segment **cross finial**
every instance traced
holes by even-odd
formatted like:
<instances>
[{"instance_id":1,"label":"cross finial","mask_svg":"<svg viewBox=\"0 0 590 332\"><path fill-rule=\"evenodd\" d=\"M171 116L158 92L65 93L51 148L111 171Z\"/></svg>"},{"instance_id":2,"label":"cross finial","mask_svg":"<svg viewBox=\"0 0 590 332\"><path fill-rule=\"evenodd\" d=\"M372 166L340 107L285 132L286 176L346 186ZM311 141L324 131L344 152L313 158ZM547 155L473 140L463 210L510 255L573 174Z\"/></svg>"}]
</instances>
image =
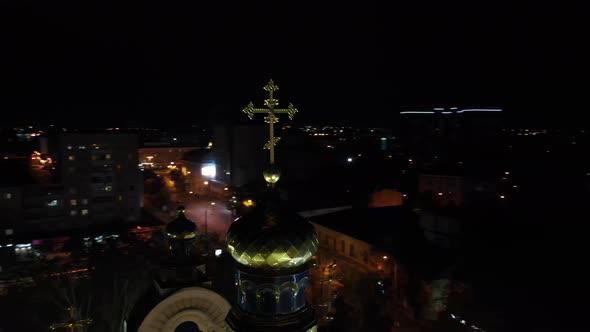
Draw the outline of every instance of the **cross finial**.
<instances>
[{"instance_id":1,"label":"cross finial","mask_svg":"<svg viewBox=\"0 0 590 332\"><path fill-rule=\"evenodd\" d=\"M264 149L268 149L270 154L270 164L274 166L275 160L275 145L280 141L280 137L276 137L274 134L274 125L279 121L276 115L283 113L288 115L289 119L293 119L293 116L299 111L291 104L289 104L287 109L274 109L279 103L278 99L274 99L274 92L279 90L279 88L272 79L262 88L269 93L268 99L265 99L264 104L267 108L254 108L254 105L251 101L243 111L251 120L255 113L263 113L267 114L264 119L269 125L269 141L264 145Z\"/></svg>"}]
</instances>

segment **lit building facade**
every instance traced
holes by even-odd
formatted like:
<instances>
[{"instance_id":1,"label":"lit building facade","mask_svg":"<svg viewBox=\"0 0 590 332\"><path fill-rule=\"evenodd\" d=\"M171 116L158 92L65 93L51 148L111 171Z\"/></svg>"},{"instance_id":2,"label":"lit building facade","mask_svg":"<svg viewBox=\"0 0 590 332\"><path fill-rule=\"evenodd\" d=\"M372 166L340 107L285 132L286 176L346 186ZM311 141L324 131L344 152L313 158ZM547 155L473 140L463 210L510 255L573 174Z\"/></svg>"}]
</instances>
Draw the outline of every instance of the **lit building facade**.
<instances>
[{"instance_id":1,"label":"lit building facade","mask_svg":"<svg viewBox=\"0 0 590 332\"><path fill-rule=\"evenodd\" d=\"M19 228L48 230L87 227L97 224L115 222L131 222L139 220L143 189L140 171L137 166L138 162L138 143L136 135L119 133L63 133L56 136L41 137L41 153L51 158L54 164L51 179L23 187L22 201L23 221Z\"/></svg>"}]
</instances>

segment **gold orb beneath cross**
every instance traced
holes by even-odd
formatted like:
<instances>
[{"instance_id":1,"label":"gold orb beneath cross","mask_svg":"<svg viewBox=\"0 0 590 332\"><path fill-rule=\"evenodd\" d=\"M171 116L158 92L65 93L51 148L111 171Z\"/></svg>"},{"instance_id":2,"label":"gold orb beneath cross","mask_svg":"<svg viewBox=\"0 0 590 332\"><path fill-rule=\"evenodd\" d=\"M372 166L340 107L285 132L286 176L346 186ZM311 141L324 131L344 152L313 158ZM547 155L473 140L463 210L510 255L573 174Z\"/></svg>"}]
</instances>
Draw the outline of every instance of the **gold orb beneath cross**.
<instances>
[{"instance_id":1,"label":"gold orb beneath cross","mask_svg":"<svg viewBox=\"0 0 590 332\"><path fill-rule=\"evenodd\" d=\"M273 165L269 168L264 171L263 174L265 181L271 186L275 184L279 181L281 174L281 173L280 169L279 169Z\"/></svg>"}]
</instances>

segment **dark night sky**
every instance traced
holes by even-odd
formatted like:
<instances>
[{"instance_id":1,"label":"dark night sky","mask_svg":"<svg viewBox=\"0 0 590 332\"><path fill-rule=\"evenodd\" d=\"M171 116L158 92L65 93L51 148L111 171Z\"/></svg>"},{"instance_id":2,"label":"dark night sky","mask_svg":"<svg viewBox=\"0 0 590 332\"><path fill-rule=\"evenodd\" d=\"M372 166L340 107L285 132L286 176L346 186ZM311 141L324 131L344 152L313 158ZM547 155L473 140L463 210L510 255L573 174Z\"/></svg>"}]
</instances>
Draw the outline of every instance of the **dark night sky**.
<instances>
[{"instance_id":1,"label":"dark night sky","mask_svg":"<svg viewBox=\"0 0 590 332\"><path fill-rule=\"evenodd\" d=\"M283 103L292 101L301 109L300 121L333 119L348 121L374 114L363 122L382 124L382 118L407 107L448 105L504 107L516 119L541 118L555 123L581 119L585 90L585 22L589 21L588 12L558 2L545 4L531 1L517 6L507 1L396 1L386 6L371 0L351 2L319 1L210 1L205 7L202 1L23 1L9 0L0 5L0 42L2 69L0 76L0 107L9 120L46 120L84 125L109 118L130 119L149 111L157 111L158 117L144 115L147 122L176 121L174 115L196 123L213 109L226 108L238 112L250 99L259 104L264 96L261 88L271 76L282 87L279 96ZM345 115L350 109L362 115Z\"/></svg>"}]
</instances>

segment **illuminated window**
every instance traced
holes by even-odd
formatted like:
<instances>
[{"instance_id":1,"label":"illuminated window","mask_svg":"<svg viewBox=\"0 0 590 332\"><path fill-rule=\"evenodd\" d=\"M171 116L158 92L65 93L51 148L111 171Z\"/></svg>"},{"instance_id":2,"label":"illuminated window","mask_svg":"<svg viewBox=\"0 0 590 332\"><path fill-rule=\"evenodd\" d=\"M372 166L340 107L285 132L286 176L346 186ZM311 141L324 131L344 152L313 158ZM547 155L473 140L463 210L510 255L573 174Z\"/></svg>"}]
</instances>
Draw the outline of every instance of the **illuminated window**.
<instances>
[{"instance_id":1,"label":"illuminated window","mask_svg":"<svg viewBox=\"0 0 590 332\"><path fill-rule=\"evenodd\" d=\"M87 205L88 203L88 199L85 198L81 200L83 205Z\"/></svg>"},{"instance_id":2,"label":"illuminated window","mask_svg":"<svg viewBox=\"0 0 590 332\"><path fill-rule=\"evenodd\" d=\"M75 199L71 199L70 201L70 205L72 206L76 206L77 204L77 200Z\"/></svg>"},{"instance_id":3,"label":"illuminated window","mask_svg":"<svg viewBox=\"0 0 590 332\"><path fill-rule=\"evenodd\" d=\"M74 155L70 155L69 157L68 155L68 160L72 161L75 160L75 156Z\"/></svg>"},{"instance_id":4,"label":"illuminated window","mask_svg":"<svg viewBox=\"0 0 590 332\"><path fill-rule=\"evenodd\" d=\"M110 160L111 159L111 155L110 154L106 154L105 157L106 160Z\"/></svg>"},{"instance_id":5,"label":"illuminated window","mask_svg":"<svg viewBox=\"0 0 590 332\"><path fill-rule=\"evenodd\" d=\"M51 200L47 202L47 206L52 207L58 206L59 203L58 200Z\"/></svg>"},{"instance_id":6,"label":"illuminated window","mask_svg":"<svg viewBox=\"0 0 590 332\"><path fill-rule=\"evenodd\" d=\"M4 193L3 196L3 198L7 199L11 199L12 197L12 193Z\"/></svg>"},{"instance_id":7,"label":"illuminated window","mask_svg":"<svg viewBox=\"0 0 590 332\"><path fill-rule=\"evenodd\" d=\"M71 216L76 216L78 212L77 210L71 210L70 213Z\"/></svg>"},{"instance_id":8,"label":"illuminated window","mask_svg":"<svg viewBox=\"0 0 590 332\"><path fill-rule=\"evenodd\" d=\"M78 148L78 149L83 150L87 148L83 145L79 145Z\"/></svg>"},{"instance_id":9,"label":"illuminated window","mask_svg":"<svg viewBox=\"0 0 590 332\"><path fill-rule=\"evenodd\" d=\"M106 185L104 188L105 191L112 191L112 186L110 185Z\"/></svg>"},{"instance_id":10,"label":"illuminated window","mask_svg":"<svg viewBox=\"0 0 590 332\"><path fill-rule=\"evenodd\" d=\"M216 176L216 166L214 165L206 165L201 168L201 175L208 177L213 178Z\"/></svg>"},{"instance_id":11,"label":"illuminated window","mask_svg":"<svg viewBox=\"0 0 590 332\"><path fill-rule=\"evenodd\" d=\"M88 209L82 209L81 211L81 215L88 215L89 211L88 213Z\"/></svg>"},{"instance_id":12,"label":"illuminated window","mask_svg":"<svg viewBox=\"0 0 590 332\"><path fill-rule=\"evenodd\" d=\"M122 197L123 199L122 195L118 195L118 200L121 201L122 201Z\"/></svg>"},{"instance_id":13,"label":"illuminated window","mask_svg":"<svg viewBox=\"0 0 590 332\"><path fill-rule=\"evenodd\" d=\"M70 145L69 144L66 148L68 149L66 150L72 150L73 147Z\"/></svg>"}]
</instances>

